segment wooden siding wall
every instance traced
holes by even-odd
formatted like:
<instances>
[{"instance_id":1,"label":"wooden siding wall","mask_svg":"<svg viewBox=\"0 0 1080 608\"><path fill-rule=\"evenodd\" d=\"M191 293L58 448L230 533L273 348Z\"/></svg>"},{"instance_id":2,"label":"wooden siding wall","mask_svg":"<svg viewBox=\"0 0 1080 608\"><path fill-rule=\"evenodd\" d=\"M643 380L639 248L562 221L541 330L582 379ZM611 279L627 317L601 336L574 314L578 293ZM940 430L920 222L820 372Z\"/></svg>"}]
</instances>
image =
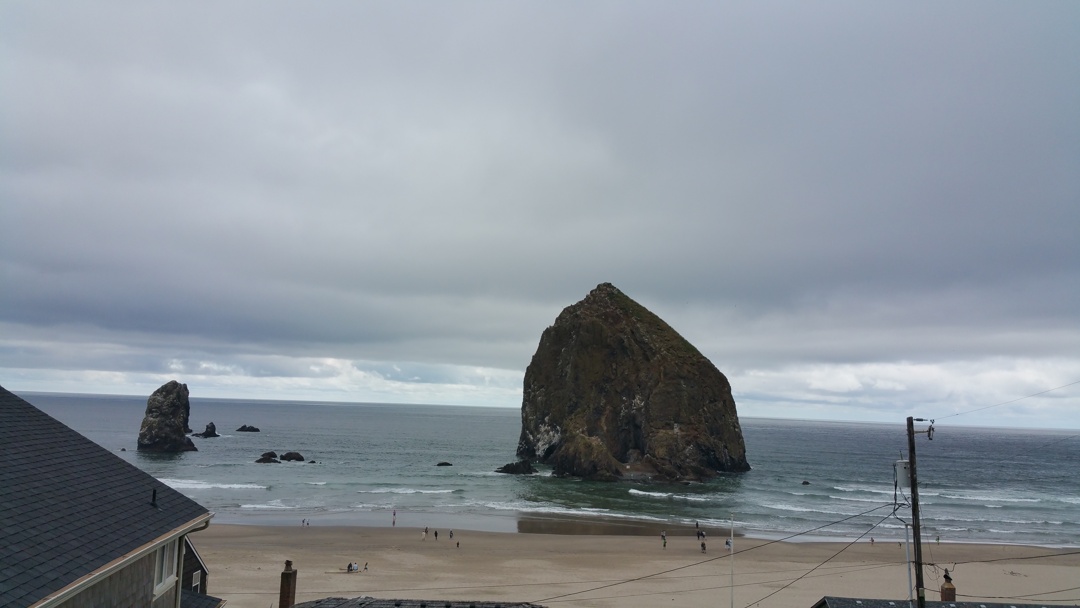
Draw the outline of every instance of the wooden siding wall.
<instances>
[{"instance_id":1,"label":"wooden siding wall","mask_svg":"<svg viewBox=\"0 0 1080 608\"><path fill-rule=\"evenodd\" d=\"M180 592L179 586L175 583L172 588L165 592L156 600L149 604L151 608L174 608L176 605L177 596Z\"/></svg>"},{"instance_id":2,"label":"wooden siding wall","mask_svg":"<svg viewBox=\"0 0 1080 608\"><path fill-rule=\"evenodd\" d=\"M207 572L200 565L199 561L192 552L185 552L183 567L183 571L180 584L181 589L192 590L191 585L192 585L193 573L197 571L201 572L201 582L198 593L203 594L208 594L207 583Z\"/></svg>"},{"instance_id":3,"label":"wooden siding wall","mask_svg":"<svg viewBox=\"0 0 1080 608\"><path fill-rule=\"evenodd\" d=\"M156 551L151 553L73 597L61 604L61 608L94 608L132 606L158 606L158 603L152 602L154 573L156 561ZM163 597L173 594L165 593ZM175 594L173 600L175 606Z\"/></svg>"}]
</instances>

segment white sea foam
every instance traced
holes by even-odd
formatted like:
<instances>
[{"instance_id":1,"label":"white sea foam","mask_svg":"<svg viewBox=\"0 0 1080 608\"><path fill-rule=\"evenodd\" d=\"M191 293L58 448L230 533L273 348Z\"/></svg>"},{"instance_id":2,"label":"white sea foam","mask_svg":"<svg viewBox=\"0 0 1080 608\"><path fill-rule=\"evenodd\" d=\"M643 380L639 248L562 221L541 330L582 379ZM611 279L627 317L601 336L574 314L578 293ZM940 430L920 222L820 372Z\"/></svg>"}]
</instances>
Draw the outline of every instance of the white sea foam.
<instances>
[{"instance_id":1,"label":"white sea foam","mask_svg":"<svg viewBox=\"0 0 1080 608\"><path fill-rule=\"evenodd\" d=\"M627 492L632 495L656 499L668 499L689 501L696 502L707 502L711 499L706 496L696 495L676 494L664 492L652 492L631 488Z\"/></svg>"},{"instance_id":2,"label":"white sea foam","mask_svg":"<svg viewBox=\"0 0 1080 608\"><path fill-rule=\"evenodd\" d=\"M383 494L389 493L393 494L445 494L457 492L460 490L449 489L431 490L426 490L410 488L378 488L380 489L368 490L359 490L358 493Z\"/></svg>"},{"instance_id":3,"label":"white sea foam","mask_svg":"<svg viewBox=\"0 0 1080 608\"><path fill-rule=\"evenodd\" d=\"M965 522L980 524L991 523L1002 523L1022 525L1063 525L1064 521L1042 520L1022 520L997 517L975 518L968 518L956 516L940 516L938 517L924 517L923 520L934 521Z\"/></svg>"},{"instance_id":4,"label":"white sea foam","mask_svg":"<svg viewBox=\"0 0 1080 608\"><path fill-rule=\"evenodd\" d=\"M327 482L323 481L321 482L304 482L308 485L314 485L321 486L326 485Z\"/></svg>"},{"instance_id":5,"label":"white sea foam","mask_svg":"<svg viewBox=\"0 0 1080 608\"><path fill-rule=\"evenodd\" d=\"M835 490L843 492L861 492L886 495L890 496L894 493L892 489L885 490L877 487L872 487L862 486L858 487L840 486L833 486Z\"/></svg>"},{"instance_id":6,"label":"white sea foam","mask_svg":"<svg viewBox=\"0 0 1080 608\"><path fill-rule=\"evenodd\" d=\"M880 499L861 498L838 496L829 496L830 499L841 500L845 501L854 502L876 504L883 503Z\"/></svg>"},{"instance_id":7,"label":"white sea foam","mask_svg":"<svg viewBox=\"0 0 1080 608\"><path fill-rule=\"evenodd\" d=\"M182 490L232 489L267 489L267 486L255 484L239 483L215 483L198 480L174 479L162 478L161 481L173 489Z\"/></svg>"},{"instance_id":8,"label":"white sea foam","mask_svg":"<svg viewBox=\"0 0 1080 608\"><path fill-rule=\"evenodd\" d=\"M710 501L710 498L705 496L691 495L678 495L677 498L689 501L698 502L706 502Z\"/></svg>"},{"instance_id":9,"label":"white sea foam","mask_svg":"<svg viewBox=\"0 0 1080 608\"><path fill-rule=\"evenodd\" d=\"M763 507L774 510L801 513L822 513L832 515L847 515L843 511L824 509L801 507L788 504L780 504L774 503L772 504L762 504Z\"/></svg>"},{"instance_id":10,"label":"white sea foam","mask_svg":"<svg viewBox=\"0 0 1080 608\"><path fill-rule=\"evenodd\" d=\"M1041 502L1041 499L1035 498L1009 498L997 496L975 495L943 494L942 497L955 500L963 500L983 502L1004 502L1027 503L1034 503Z\"/></svg>"},{"instance_id":11,"label":"white sea foam","mask_svg":"<svg viewBox=\"0 0 1080 608\"><path fill-rule=\"evenodd\" d=\"M668 498L672 496L672 493L656 492L651 492L639 490L631 488L628 491L630 494L635 495L651 497L656 498Z\"/></svg>"},{"instance_id":12,"label":"white sea foam","mask_svg":"<svg viewBox=\"0 0 1080 608\"><path fill-rule=\"evenodd\" d=\"M661 521L661 519L647 516L621 514L605 508L571 508L552 505L539 505L535 503L523 501L512 501L510 502L485 502L477 503L476 506L481 506L496 511L506 511L538 514L567 515L579 515L583 514L602 515L606 518L618 518L656 520Z\"/></svg>"},{"instance_id":13,"label":"white sea foam","mask_svg":"<svg viewBox=\"0 0 1080 608\"><path fill-rule=\"evenodd\" d=\"M284 505L281 500L273 500L268 503L258 504L242 504L241 508L245 509L274 510L279 510L292 509L297 508Z\"/></svg>"}]
</instances>

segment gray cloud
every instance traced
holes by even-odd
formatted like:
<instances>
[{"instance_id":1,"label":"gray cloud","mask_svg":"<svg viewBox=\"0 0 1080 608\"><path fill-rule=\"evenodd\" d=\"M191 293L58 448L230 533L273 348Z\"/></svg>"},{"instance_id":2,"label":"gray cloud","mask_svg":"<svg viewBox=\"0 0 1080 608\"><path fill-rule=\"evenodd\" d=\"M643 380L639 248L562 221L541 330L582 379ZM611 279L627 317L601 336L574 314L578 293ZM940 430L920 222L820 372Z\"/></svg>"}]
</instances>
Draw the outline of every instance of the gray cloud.
<instances>
[{"instance_id":1,"label":"gray cloud","mask_svg":"<svg viewBox=\"0 0 1080 608\"><path fill-rule=\"evenodd\" d=\"M754 6L635 4L326 4L237 3L223 5L69 4L59 11L25 2L0 8L0 198L0 272L7 287L0 296L0 365L12 384L39 390L81 381L122 392L172 373L192 374L212 390L257 393L273 378L310 379L295 394L377 386L380 398L422 399L422 386L438 385L437 398L515 405L511 394L545 326L599 282L609 280L669 321L764 407L797 402L832 404L826 385L862 387L836 415L877 414L884 406L866 375L896 364L914 374L929 364L942 372L913 398L963 394L1001 401L1080 378L1080 238L1080 119L1080 79L1075 78L1080 9L1070 3L877 6L860 3ZM994 369L1029 380L1001 384L996 395L977 390ZM821 368L836 381L810 380Z\"/></svg>"}]
</instances>

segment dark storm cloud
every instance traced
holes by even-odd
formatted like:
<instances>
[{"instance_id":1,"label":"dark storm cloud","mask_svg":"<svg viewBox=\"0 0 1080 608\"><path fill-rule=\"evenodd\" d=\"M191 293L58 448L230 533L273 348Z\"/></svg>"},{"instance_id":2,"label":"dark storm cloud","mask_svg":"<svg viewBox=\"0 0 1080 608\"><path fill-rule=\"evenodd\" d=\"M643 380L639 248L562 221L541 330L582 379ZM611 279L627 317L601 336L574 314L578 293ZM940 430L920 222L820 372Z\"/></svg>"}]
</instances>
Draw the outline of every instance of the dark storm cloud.
<instances>
[{"instance_id":1,"label":"dark storm cloud","mask_svg":"<svg viewBox=\"0 0 1080 608\"><path fill-rule=\"evenodd\" d=\"M5 5L0 16L1 267L4 280L0 369L75 369L295 378L361 373L400 383L450 382L471 367L522 373L543 327L600 281L611 281L667 320L725 370L762 371L777 387L790 377L802 398L823 398L797 370L842 365L927 364L974 377L970 364L1056 370L1001 389L1021 391L1079 373L1080 227L1080 79L1076 78L1080 10L1073 3L907 5L513 4L290 3ZM817 383L869 391L865 380ZM318 368L320 358L359 363ZM424 373L382 373L396 365Z\"/></svg>"}]
</instances>

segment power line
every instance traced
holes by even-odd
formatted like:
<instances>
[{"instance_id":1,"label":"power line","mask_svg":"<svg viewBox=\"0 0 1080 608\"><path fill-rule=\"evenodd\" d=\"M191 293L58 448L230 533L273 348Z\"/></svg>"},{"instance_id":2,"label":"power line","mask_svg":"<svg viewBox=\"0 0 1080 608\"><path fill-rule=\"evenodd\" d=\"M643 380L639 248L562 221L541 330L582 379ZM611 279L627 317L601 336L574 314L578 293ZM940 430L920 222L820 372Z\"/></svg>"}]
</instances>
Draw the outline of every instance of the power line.
<instances>
[{"instance_id":1,"label":"power line","mask_svg":"<svg viewBox=\"0 0 1080 608\"><path fill-rule=\"evenodd\" d=\"M1072 551L1066 552L1030 556L1008 557L985 560L974 560L970 561L950 562L954 565L974 564L981 563L987 563L1003 561L1015 561L1031 559L1039 559L1080 554L1080 551ZM941 564L932 564L936 566Z\"/></svg>"},{"instance_id":2,"label":"power line","mask_svg":"<svg viewBox=\"0 0 1080 608\"><path fill-rule=\"evenodd\" d=\"M1004 402L978 408L971 410L956 413L944 416L939 416L937 420L968 414L1000 406L1009 404L1057 390L1078 384L1080 384L1080 380L1036 393Z\"/></svg>"},{"instance_id":3,"label":"power line","mask_svg":"<svg viewBox=\"0 0 1080 608\"><path fill-rule=\"evenodd\" d=\"M485 585L461 585L430 587L411 587L369 588L352 590L346 589L304 589L300 592L308 595L317 594L386 593L424 591L443 591L450 590L457 591L475 589L491 589L544 586L555 586L617 581L623 579L602 579L598 580L550 581L531 583L512 583ZM834 576L900 565L907 562L883 562L858 566L841 565L832 567L838 572L828 572L818 575L819 577ZM727 589L728 585L662 592L655 592L618 596L596 597L589 599L607 599L623 597L634 597L667 593L687 593L706 590ZM226 591L221 593L225 595L278 595L280 591ZM803 569L794 569L757 571L750 573L756 575L781 574L788 572L801 572ZM783 578L770 580L736 584L740 587L783 582L792 579ZM715 574L708 574L673 577L662 579L674 581L684 579L715 578Z\"/></svg>"},{"instance_id":4,"label":"power line","mask_svg":"<svg viewBox=\"0 0 1080 608\"><path fill-rule=\"evenodd\" d=\"M782 591L811 574L813 572L845 551L894 514L890 513L884 517L868 530L842 548L834 554L813 568L798 577L772 592L748 605L748 607L756 605L774 595Z\"/></svg>"},{"instance_id":5,"label":"power line","mask_svg":"<svg viewBox=\"0 0 1080 608\"><path fill-rule=\"evenodd\" d=\"M964 597L994 599L1032 599L1038 596L1049 595L1071 591L1080 590L1080 587L1069 588L1052 591L1048 591L1031 594L1014 596L975 596L958 594L958 597ZM1041 601L1049 602L1074 601L1080 600L1080 598L1062 598L1060 599L1046 599Z\"/></svg>"},{"instance_id":6,"label":"power line","mask_svg":"<svg viewBox=\"0 0 1080 608\"><path fill-rule=\"evenodd\" d=\"M589 597L588 600L618 599L656 595L667 595L693 593L704 591L712 591L731 588L730 584L717 586L665 591L647 592L643 593ZM844 572L833 572L821 574L810 578L816 578L840 575L888 567L893 567L907 562L895 562L878 564L861 567L854 567L842 566ZM784 578L735 584L734 587L751 587L785 582L792 579ZM771 573L758 571L749 574L759 575ZM573 601L566 599L561 599L554 602Z\"/></svg>"},{"instance_id":7,"label":"power line","mask_svg":"<svg viewBox=\"0 0 1080 608\"><path fill-rule=\"evenodd\" d=\"M1055 445L1074 438L1080 437L1080 434L1068 436L1043 444L1032 449L1032 451L1037 451L1050 446Z\"/></svg>"},{"instance_id":8,"label":"power line","mask_svg":"<svg viewBox=\"0 0 1080 608\"><path fill-rule=\"evenodd\" d=\"M803 535L871 513L885 507L894 506L886 503L860 513L804 531L793 534L783 538L767 542L760 545L726 555L707 559L697 562L663 571L649 574L585 590L534 600L536 603L553 601L563 598L599 590L646 579L688 568L694 567L731 556L759 549Z\"/></svg>"}]
</instances>

